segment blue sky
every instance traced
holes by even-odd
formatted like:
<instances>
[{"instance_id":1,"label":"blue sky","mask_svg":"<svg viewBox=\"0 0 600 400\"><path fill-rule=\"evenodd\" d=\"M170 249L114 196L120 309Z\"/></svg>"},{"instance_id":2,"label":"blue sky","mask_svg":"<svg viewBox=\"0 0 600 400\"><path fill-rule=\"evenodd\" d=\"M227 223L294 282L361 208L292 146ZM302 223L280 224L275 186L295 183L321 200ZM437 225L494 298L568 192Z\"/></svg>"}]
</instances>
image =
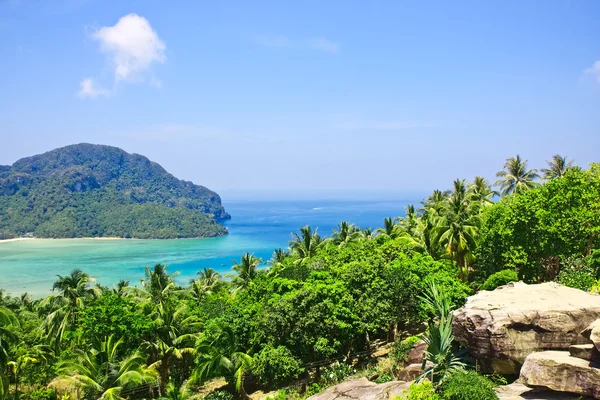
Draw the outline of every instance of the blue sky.
<instances>
[{"instance_id":1,"label":"blue sky","mask_svg":"<svg viewBox=\"0 0 600 400\"><path fill-rule=\"evenodd\" d=\"M506 158L519 153L538 169L555 153L565 154L583 166L600 159L600 1L568 1L286 1L188 2L71 0L53 1L0 0L0 164L11 164L19 158L81 141L108 144L148 156L178 177L203 184L229 197L301 192L317 196L334 193L426 192L450 186L453 179L483 175L492 180Z\"/></svg>"}]
</instances>

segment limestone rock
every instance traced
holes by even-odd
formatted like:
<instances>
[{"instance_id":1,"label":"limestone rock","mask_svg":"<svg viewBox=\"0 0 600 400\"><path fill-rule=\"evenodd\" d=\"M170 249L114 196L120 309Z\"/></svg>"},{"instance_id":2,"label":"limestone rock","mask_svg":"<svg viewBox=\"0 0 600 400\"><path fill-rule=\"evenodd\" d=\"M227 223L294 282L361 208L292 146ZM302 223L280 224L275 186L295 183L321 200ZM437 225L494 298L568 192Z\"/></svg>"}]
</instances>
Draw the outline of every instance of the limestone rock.
<instances>
[{"instance_id":1,"label":"limestone rock","mask_svg":"<svg viewBox=\"0 0 600 400\"><path fill-rule=\"evenodd\" d=\"M329 388L322 392L308 398L308 400L354 400L358 399L365 400L388 400L393 398L393 396L401 395L404 390L408 389L410 383L399 381L393 381L381 384L377 384L364 378L347 381Z\"/></svg>"},{"instance_id":2,"label":"limestone rock","mask_svg":"<svg viewBox=\"0 0 600 400\"><path fill-rule=\"evenodd\" d=\"M573 393L600 399L600 365L593 362L570 356L568 352L562 351L545 351L530 354L526 359L520 373L520 379L523 384L532 387L544 387L555 391Z\"/></svg>"},{"instance_id":3,"label":"limestone rock","mask_svg":"<svg viewBox=\"0 0 600 400\"><path fill-rule=\"evenodd\" d=\"M427 348L427 344L422 340L420 340L414 344L409 353L407 357L407 364L422 363L424 357L424 353Z\"/></svg>"},{"instance_id":4,"label":"limestone rock","mask_svg":"<svg viewBox=\"0 0 600 400\"><path fill-rule=\"evenodd\" d=\"M593 322L582 332L582 336L586 337L585 338L590 340L595 346L597 350L600 350L600 319L598 319Z\"/></svg>"},{"instance_id":5,"label":"limestone rock","mask_svg":"<svg viewBox=\"0 0 600 400\"><path fill-rule=\"evenodd\" d=\"M517 374L525 359L531 353L546 350L568 350L571 344L579 344L587 341L579 334L594 321L600 317L600 296L588 293L554 283L547 283L530 285L521 282L505 285L493 291L482 291L468 298L466 305L454 313L453 330L456 339L469 350L483 372L494 372L502 374Z\"/></svg>"},{"instance_id":6,"label":"limestone rock","mask_svg":"<svg viewBox=\"0 0 600 400\"><path fill-rule=\"evenodd\" d=\"M531 388L524 385L517 380L509 385L497 387L496 390L499 400L577 400L581 400L581 396L575 394L556 392L547 389Z\"/></svg>"},{"instance_id":7,"label":"limestone rock","mask_svg":"<svg viewBox=\"0 0 600 400\"><path fill-rule=\"evenodd\" d=\"M423 373L422 363L414 363L408 365L398 373L398 377L402 380L407 381L415 380L418 377ZM428 361L425 366L425 370L434 364Z\"/></svg>"},{"instance_id":8,"label":"limestone rock","mask_svg":"<svg viewBox=\"0 0 600 400\"><path fill-rule=\"evenodd\" d=\"M571 345L569 348L569 352L572 357L574 357L590 361L600 362L600 352L595 348L594 344L584 344L582 345Z\"/></svg>"}]
</instances>

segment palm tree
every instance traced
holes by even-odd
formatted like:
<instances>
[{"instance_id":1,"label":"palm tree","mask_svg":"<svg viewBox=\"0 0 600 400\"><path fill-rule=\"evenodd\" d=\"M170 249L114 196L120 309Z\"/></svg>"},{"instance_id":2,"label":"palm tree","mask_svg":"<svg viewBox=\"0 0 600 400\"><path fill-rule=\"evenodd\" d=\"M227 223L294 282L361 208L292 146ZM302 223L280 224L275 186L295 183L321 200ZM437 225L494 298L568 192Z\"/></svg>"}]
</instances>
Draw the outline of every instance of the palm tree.
<instances>
[{"instance_id":1,"label":"palm tree","mask_svg":"<svg viewBox=\"0 0 600 400\"><path fill-rule=\"evenodd\" d=\"M454 261L459 269L462 278L465 279L470 256L476 245L476 237L478 230L480 220L478 210L473 209L469 201L464 180L457 179L454 183L454 190L441 214L436 228L437 232L437 240L445 249L446 255Z\"/></svg>"},{"instance_id":2,"label":"palm tree","mask_svg":"<svg viewBox=\"0 0 600 400\"><path fill-rule=\"evenodd\" d=\"M290 255L289 251L279 248L274 250L273 254L271 258L268 262L270 267L268 272L269 276L277 276L283 267L283 263Z\"/></svg>"},{"instance_id":3,"label":"palm tree","mask_svg":"<svg viewBox=\"0 0 600 400\"><path fill-rule=\"evenodd\" d=\"M545 161L548 165L548 169L542 169L543 177L546 180L551 180L557 178L562 177L568 169L572 167L573 160L568 161L566 156L561 156L557 154L553 156L551 161Z\"/></svg>"},{"instance_id":4,"label":"palm tree","mask_svg":"<svg viewBox=\"0 0 600 400\"><path fill-rule=\"evenodd\" d=\"M144 289L145 293L153 303L160 304L166 301L170 293L174 291L175 287L174 277L177 276L178 272L171 274L167 274L167 266L159 263L152 268L148 267L145 268L145 279L141 281L142 287Z\"/></svg>"},{"instance_id":5,"label":"palm tree","mask_svg":"<svg viewBox=\"0 0 600 400\"><path fill-rule=\"evenodd\" d=\"M374 237L374 231L370 228L365 228L360 232L363 238L369 240L373 239Z\"/></svg>"},{"instance_id":6,"label":"palm tree","mask_svg":"<svg viewBox=\"0 0 600 400\"><path fill-rule=\"evenodd\" d=\"M235 290L248 287L256 277L258 273L257 269L262 260L249 253L245 253L242 257L240 262L233 261L235 265L231 268L236 272L232 280L232 284L238 289Z\"/></svg>"},{"instance_id":7,"label":"palm tree","mask_svg":"<svg viewBox=\"0 0 600 400\"><path fill-rule=\"evenodd\" d=\"M539 184L536 181L539 177L536 169L527 170L527 160L522 160L518 154L516 157L511 157L507 159L504 165L504 170L497 173L496 176L500 178L494 185L500 187L502 196L509 194L521 192L532 188Z\"/></svg>"},{"instance_id":8,"label":"palm tree","mask_svg":"<svg viewBox=\"0 0 600 400\"><path fill-rule=\"evenodd\" d=\"M77 324L77 318L79 313L85 306L86 301L99 296L102 290L96 286L92 286L95 280L79 269L75 269L70 274L65 276L57 275L58 279L53 285L53 291L59 291L58 295L53 295L48 297L42 302L42 306L48 305L54 309L47 317L44 324L48 339L53 342L57 350L59 350L65 333L68 328Z\"/></svg>"},{"instance_id":9,"label":"palm tree","mask_svg":"<svg viewBox=\"0 0 600 400\"><path fill-rule=\"evenodd\" d=\"M343 221L338 225L337 229L334 229L330 240L332 243L340 247L343 247L352 242L358 240L361 236L360 229L353 224L349 224L347 221Z\"/></svg>"},{"instance_id":10,"label":"palm tree","mask_svg":"<svg viewBox=\"0 0 600 400\"><path fill-rule=\"evenodd\" d=\"M302 263L311 258L316 254L317 250L322 244L323 241L318 233L318 228L312 231L310 225L300 228L300 236L296 233L292 233L292 239L289 243L293 256L296 258L296 263Z\"/></svg>"},{"instance_id":11,"label":"palm tree","mask_svg":"<svg viewBox=\"0 0 600 400\"><path fill-rule=\"evenodd\" d=\"M200 330L200 326L195 316L189 315L187 306L180 304L176 305L171 302L165 302L158 305L157 311L153 315L155 319L155 332L156 336L152 339L144 342L144 347L148 352L152 361L151 367L158 372L159 384L159 390L161 395L165 393L165 388L169 381L173 365L177 360L181 360L186 354L191 355L195 355L195 350L191 345L197 338L197 334Z\"/></svg>"},{"instance_id":12,"label":"palm tree","mask_svg":"<svg viewBox=\"0 0 600 400\"><path fill-rule=\"evenodd\" d=\"M9 359L9 345L16 341L17 337L12 330L13 327L19 327L19 321L12 311L6 307L0 306L0 399L4 399L4 397L8 392L8 377L4 375L5 369Z\"/></svg>"},{"instance_id":13,"label":"palm tree","mask_svg":"<svg viewBox=\"0 0 600 400\"><path fill-rule=\"evenodd\" d=\"M51 350L46 345L37 345L30 348L20 347L16 351L19 355L7 364L13 375L14 387L15 385L14 392L15 400L19 399L19 385L21 378L23 372L31 365L46 362L51 354Z\"/></svg>"},{"instance_id":14,"label":"palm tree","mask_svg":"<svg viewBox=\"0 0 600 400\"><path fill-rule=\"evenodd\" d=\"M78 390L82 390L86 398L91 397L106 400L120 400L124 398L120 395L124 389L132 388L155 379L156 375L155 370L145 367L144 358L137 353L121 358L119 348L123 343L123 339L115 340L114 336L111 336L91 348L84 349L76 349L74 358L60 363L58 367L59 377L53 380L52 385L58 385L65 382Z\"/></svg>"},{"instance_id":15,"label":"palm tree","mask_svg":"<svg viewBox=\"0 0 600 400\"><path fill-rule=\"evenodd\" d=\"M383 228L377 228L376 230L376 234L386 236L392 239L396 239L399 235L398 226L396 220L396 219L390 217L384 219L384 224Z\"/></svg>"},{"instance_id":16,"label":"palm tree","mask_svg":"<svg viewBox=\"0 0 600 400\"><path fill-rule=\"evenodd\" d=\"M233 332L229 327L221 329L217 335L215 340L210 343L200 342L196 350L197 353L201 355L200 360L192 376L192 380L199 380L201 383L213 377L221 376L225 378L229 384L234 385L237 392L244 398L248 398L244 388L244 379L246 374L251 371L253 364L253 360L251 356L244 352L238 351Z\"/></svg>"},{"instance_id":17,"label":"palm tree","mask_svg":"<svg viewBox=\"0 0 600 400\"><path fill-rule=\"evenodd\" d=\"M490 205L494 204L493 198L498 195L497 191L492 190L486 179L480 176L476 176L473 182L468 185L467 191L469 195L471 200L477 204L481 205L481 209L482 209Z\"/></svg>"},{"instance_id":18,"label":"palm tree","mask_svg":"<svg viewBox=\"0 0 600 400\"><path fill-rule=\"evenodd\" d=\"M405 207L405 217L398 217L396 220L401 233L411 235L413 235L417 226L418 220L417 213L416 213L414 205L410 204Z\"/></svg>"},{"instance_id":19,"label":"palm tree","mask_svg":"<svg viewBox=\"0 0 600 400\"><path fill-rule=\"evenodd\" d=\"M120 297L124 297L128 294L129 282L129 281L121 279L112 290L113 290L113 294L114 293Z\"/></svg>"},{"instance_id":20,"label":"palm tree","mask_svg":"<svg viewBox=\"0 0 600 400\"><path fill-rule=\"evenodd\" d=\"M196 299L200 300L206 295L210 295L224 283L221 279L221 275L212 268L205 268L198 272L198 279L192 279L191 282L192 293Z\"/></svg>"}]
</instances>

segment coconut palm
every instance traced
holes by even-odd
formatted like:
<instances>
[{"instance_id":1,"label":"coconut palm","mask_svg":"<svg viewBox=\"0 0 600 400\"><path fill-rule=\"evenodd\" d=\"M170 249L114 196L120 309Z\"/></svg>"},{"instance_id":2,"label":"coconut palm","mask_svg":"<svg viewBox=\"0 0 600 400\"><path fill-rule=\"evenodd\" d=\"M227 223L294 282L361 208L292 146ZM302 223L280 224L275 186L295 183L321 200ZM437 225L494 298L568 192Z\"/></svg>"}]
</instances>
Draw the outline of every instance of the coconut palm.
<instances>
[{"instance_id":1,"label":"coconut palm","mask_svg":"<svg viewBox=\"0 0 600 400\"><path fill-rule=\"evenodd\" d=\"M192 376L192 380L197 380L203 382L213 377L221 376L225 378L229 384L233 385L238 393L244 398L248 398L244 388L244 379L246 374L251 371L253 363L252 356L238 350L233 332L229 327L221 329L216 336L216 339L211 342L200 342L197 347L196 352L200 355L200 359Z\"/></svg>"},{"instance_id":2,"label":"coconut palm","mask_svg":"<svg viewBox=\"0 0 600 400\"><path fill-rule=\"evenodd\" d=\"M501 189L501 193L503 196L508 194L521 192L532 188L538 185L536 181L539 177L536 169L527 170L527 160L523 160L518 154L516 157L507 158L504 166L504 170L497 173L496 176L500 178L494 185L497 186Z\"/></svg>"},{"instance_id":3,"label":"coconut palm","mask_svg":"<svg viewBox=\"0 0 600 400\"><path fill-rule=\"evenodd\" d=\"M29 348L23 346L16 349L17 356L7 363L8 368L13 376L15 400L19 399L19 384L20 384L23 372L30 366L35 364L46 363L52 354L51 350L48 346L42 345L37 345Z\"/></svg>"},{"instance_id":4,"label":"coconut palm","mask_svg":"<svg viewBox=\"0 0 600 400\"><path fill-rule=\"evenodd\" d=\"M159 386L159 390L161 395L165 393L165 388L169 381L172 369L175 363L187 354L191 356L196 353L192 345L197 340L197 335L200 330L200 325L195 316L189 315L188 308L184 305L179 304L177 305L170 301L159 304L156 311L153 315L155 319L155 328L156 337L143 343L143 347L148 352L152 368L158 372Z\"/></svg>"},{"instance_id":5,"label":"coconut palm","mask_svg":"<svg viewBox=\"0 0 600 400\"><path fill-rule=\"evenodd\" d=\"M113 294L114 293L120 297L124 297L130 292L128 291L129 285L129 281L121 279L112 290L113 290Z\"/></svg>"},{"instance_id":6,"label":"coconut palm","mask_svg":"<svg viewBox=\"0 0 600 400\"><path fill-rule=\"evenodd\" d=\"M318 248L322 245L323 241L318 233L318 228L312 231L310 226L308 225L300 228L300 236L296 233L292 233L292 239L289 244L292 254L296 259L295 263L302 263L315 255Z\"/></svg>"},{"instance_id":7,"label":"coconut palm","mask_svg":"<svg viewBox=\"0 0 600 400\"><path fill-rule=\"evenodd\" d=\"M153 381L156 376L156 372L150 368L145 367L144 358L137 353L121 358L119 348L124 343L122 339L116 340L113 335L92 347L84 349L76 349L74 358L57 364L59 376L50 385L58 386L65 383L82 391L86 398L94 398L106 400L123 400L121 394L123 390L135 387L145 382Z\"/></svg>"},{"instance_id":8,"label":"coconut palm","mask_svg":"<svg viewBox=\"0 0 600 400\"><path fill-rule=\"evenodd\" d=\"M145 278L141 282L143 291L140 293L155 304L161 304L165 302L171 293L175 291L176 286L174 280L175 276L179 273L177 272L170 274L167 271L168 266L158 263L153 268L145 267Z\"/></svg>"},{"instance_id":9,"label":"coconut palm","mask_svg":"<svg viewBox=\"0 0 600 400\"><path fill-rule=\"evenodd\" d=\"M361 237L360 228L359 228L353 224L351 224L346 221L342 221L338 226L337 229L333 229L332 235L330 239L331 243L332 243L340 247L343 247L352 242L357 240Z\"/></svg>"},{"instance_id":10,"label":"coconut palm","mask_svg":"<svg viewBox=\"0 0 600 400\"><path fill-rule=\"evenodd\" d=\"M369 240L373 239L375 234L375 232L370 228L365 228L360 232L362 237L363 238Z\"/></svg>"},{"instance_id":11,"label":"coconut palm","mask_svg":"<svg viewBox=\"0 0 600 400\"><path fill-rule=\"evenodd\" d=\"M191 286L192 292L196 298L196 299L200 300L206 295L212 294L218 287L224 283L221 279L221 275L212 268L205 268L198 272L198 279L191 279Z\"/></svg>"},{"instance_id":12,"label":"coconut palm","mask_svg":"<svg viewBox=\"0 0 600 400\"><path fill-rule=\"evenodd\" d=\"M415 230L417 227L418 221L418 217L413 204L405 206L405 217L399 217L396 219L400 233L401 234L405 234L411 236L415 234Z\"/></svg>"},{"instance_id":13,"label":"coconut palm","mask_svg":"<svg viewBox=\"0 0 600 400\"><path fill-rule=\"evenodd\" d=\"M239 263L233 260L234 266L233 264L232 269L237 273L233 275L232 284L237 290L242 289L248 287L256 277L258 273L258 267L262 260L262 259L255 257L253 254L245 253L242 257Z\"/></svg>"},{"instance_id":14,"label":"coconut palm","mask_svg":"<svg viewBox=\"0 0 600 400\"><path fill-rule=\"evenodd\" d=\"M480 176L476 176L473 182L468 185L467 191L471 201L472 201L476 204L480 204L482 209L490 205L494 204L493 198L498 195L498 192L493 190L488 183L486 179Z\"/></svg>"},{"instance_id":15,"label":"coconut palm","mask_svg":"<svg viewBox=\"0 0 600 400\"><path fill-rule=\"evenodd\" d=\"M457 179L454 183L454 190L449 199L445 207L441 212L436 229L437 233L436 237L439 244L443 246L447 257L455 261L462 278L465 279L471 254L476 246L476 238L480 220L479 213L474 210L467 195L465 181Z\"/></svg>"},{"instance_id":16,"label":"coconut palm","mask_svg":"<svg viewBox=\"0 0 600 400\"><path fill-rule=\"evenodd\" d=\"M6 394L8 393L8 377L4 375L6 365L9 361L9 348L10 344L16 342L17 338L13 331L14 328L19 326L19 322L15 314L8 308L0 306L0 399L4 399Z\"/></svg>"},{"instance_id":17,"label":"coconut palm","mask_svg":"<svg viewBox=\"0 0 600 400\"><path fill-rule=\"evenodd\" d=\"M396 219L390 217L384 219L384 227L376 229L376 233L380 236L385 236L394 239L398 237L400 233Z\"/></svg>"},{"instance_id":18,"label":"coconut palm","mask_svg":"<svg viewBox=\"0 0 600 400\"><path fill-rule=\"evenodd\" d=\"M86 302L101 295L102 290L98 287L93 285L95 280L79 269L75 269L68 275L64 276L58 275L58 280L53 283L53 291L58 291L58 295L52 295L46 298L42 303L42 307L49 306L53 311L47 317L43 325L50 343L54 344L56 350L60 350L61 345L65 332L71 327L76 325L79 312L84 308Z\"/></svg>"},{"instance_id":19,"label":"coconut palm","mask_svg":"<svg viewBox=\"0 0 600 400\"><path fill-rule=\"evenodd\" d=\"M548 169L542 169L543 177L546 180L551 180L557 178L562 177L567 170L573 166L573 160L567 160L566 156L562 156L557 154L553 156L551 161L545 161L548 165Z\"/></svg>"}]
</instances>

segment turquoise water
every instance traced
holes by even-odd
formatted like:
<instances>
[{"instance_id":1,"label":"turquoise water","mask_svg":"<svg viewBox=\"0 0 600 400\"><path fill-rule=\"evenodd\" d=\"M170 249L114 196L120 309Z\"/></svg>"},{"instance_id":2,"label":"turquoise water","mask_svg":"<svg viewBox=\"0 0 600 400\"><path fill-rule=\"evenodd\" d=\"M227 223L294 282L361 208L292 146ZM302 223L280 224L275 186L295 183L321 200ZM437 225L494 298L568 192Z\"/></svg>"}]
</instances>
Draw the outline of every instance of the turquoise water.
<instances>
[{"instance_id":1,"label":"turquoise water","mask_svg":"<svg viewBox=\"0 0 600 400\"><path fill-rule=\"evenodd\" d=\"M87 240L77 239L20 241L0 243L0 287L13 295L27 292L37 297L49 294L57 274L65 275L75 268L80 268L96 278L100 284L110 286L122 279L128 280L136 285L143 276L143 268L159 262L169 265L169 272L179 271L178 282L185 285L201 268L211 267L222 273L228 273L234 259L238 261L243 252L251 252L267 261L275 248L286 248L292 232L307 224L318 228L321 235L330 235L331 231L343 219L365 228L382 226L384 217L403 215L407 201L393 201L359 201L351 202L329 201L242 201L225 203L225 208L233 217L225 223L231 234L225 237L206 239L164 240Z\"/></svg>"}]
</instances>

